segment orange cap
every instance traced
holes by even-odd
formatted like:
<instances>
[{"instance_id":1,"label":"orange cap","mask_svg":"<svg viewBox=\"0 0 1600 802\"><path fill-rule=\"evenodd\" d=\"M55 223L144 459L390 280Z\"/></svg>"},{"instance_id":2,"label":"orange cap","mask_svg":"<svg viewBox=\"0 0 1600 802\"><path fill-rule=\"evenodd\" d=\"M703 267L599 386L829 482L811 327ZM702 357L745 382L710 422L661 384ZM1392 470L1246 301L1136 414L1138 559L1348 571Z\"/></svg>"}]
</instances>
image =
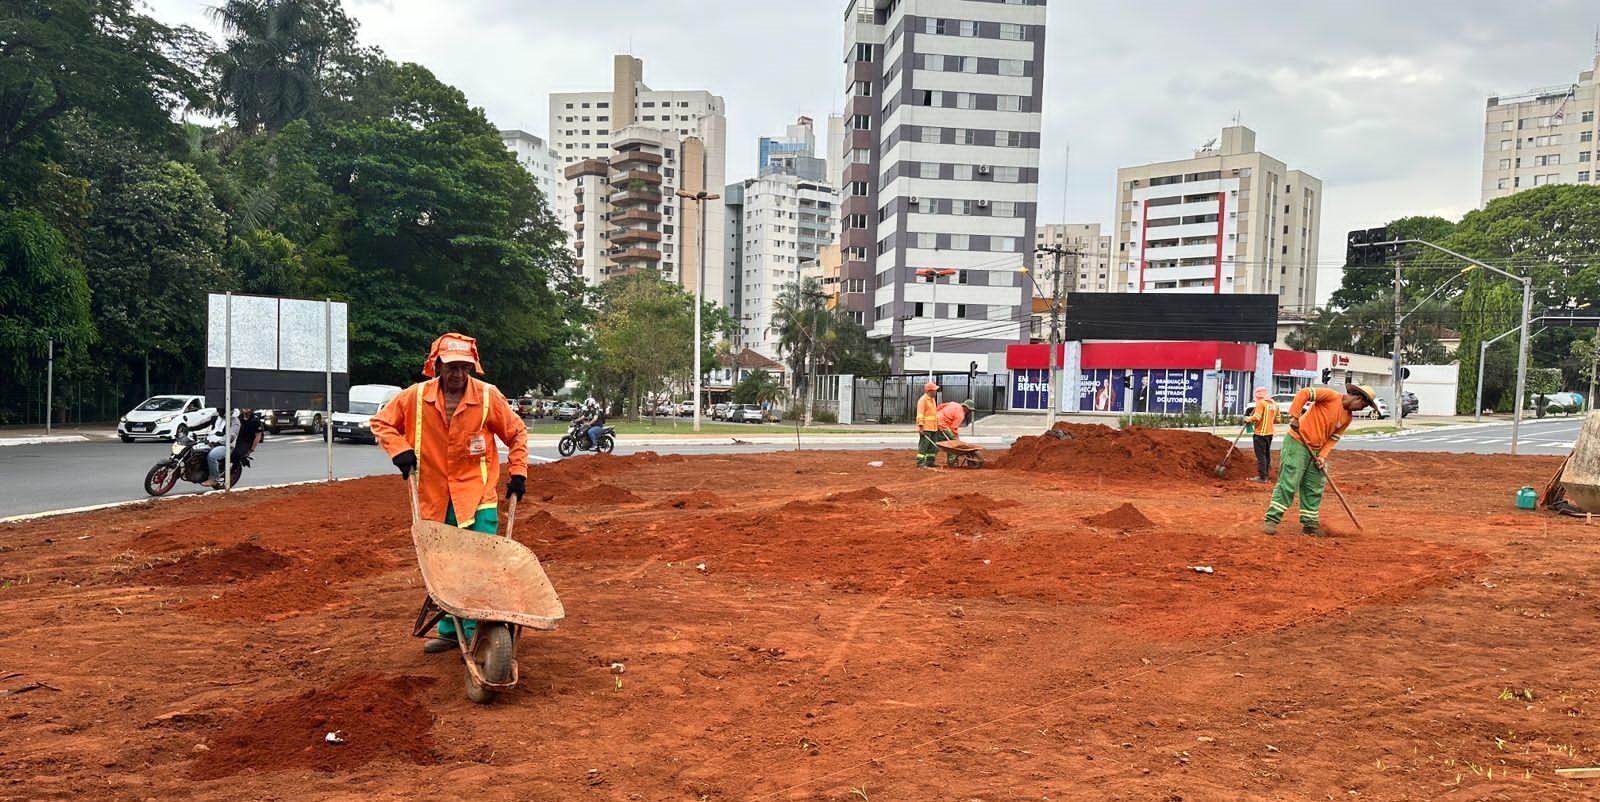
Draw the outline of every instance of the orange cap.
<instances>
[{"instance_id":1,"label":"orange cap","mask_svg":"<svg viewBox=\"0 0 1600 802\"><path fill-rule=\"evenodd\" d=\"M939 385L933 382L927 382L924 386L924 392L935 392L940 389Z\"/></svg>"},{"instance_id":2,"label":"orange cap","mask_svg":"<svg viewBox=\"0 0 1600 802\"><path fill-rule=\"evenodd\" d=\"M425 377L436 376L435 361L454 362L472 362L476 374L483 375L475 338L452 332L441 336L433 342L422 372Z\"/></svg>"}]
</instances>

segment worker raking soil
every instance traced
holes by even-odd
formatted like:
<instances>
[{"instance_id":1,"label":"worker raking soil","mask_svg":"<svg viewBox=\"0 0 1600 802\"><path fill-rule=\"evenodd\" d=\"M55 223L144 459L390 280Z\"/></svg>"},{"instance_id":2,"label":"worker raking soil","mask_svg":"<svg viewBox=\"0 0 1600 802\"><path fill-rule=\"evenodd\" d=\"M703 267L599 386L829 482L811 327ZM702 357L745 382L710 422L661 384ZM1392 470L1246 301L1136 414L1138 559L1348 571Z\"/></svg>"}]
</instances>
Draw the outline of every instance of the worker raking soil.
<instances>
[{"instance_id":1,"label":"worker raking soil","mask_svg":"<svg viewBox=\"0 0 1600 802\"><path fill-rule=\"evenodd\" d=\"M1297 393L1290 405L1290 432L1284 443L1278 480L1265 515L1264 530L1267 535L1276 535L1279 524L1298 494L1303 534L1319 537L1319 514L1322 497L1327 480L1326 461L1335 445L1352 421L1353 413L1376 405L1373 388L1348 383L1344 394L1328 388L1306 388Z\"/></svg>"}]
</instances>

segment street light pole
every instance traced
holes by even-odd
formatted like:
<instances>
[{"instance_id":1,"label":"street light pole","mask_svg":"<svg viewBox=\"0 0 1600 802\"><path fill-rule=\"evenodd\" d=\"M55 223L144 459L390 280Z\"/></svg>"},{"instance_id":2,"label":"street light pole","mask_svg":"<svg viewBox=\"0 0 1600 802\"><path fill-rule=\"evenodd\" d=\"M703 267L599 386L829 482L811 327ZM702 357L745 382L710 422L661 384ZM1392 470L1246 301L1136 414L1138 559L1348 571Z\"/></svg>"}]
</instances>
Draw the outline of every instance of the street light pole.
<instances>
[{"instance_id":1,"label":"street light pole","mask_svg":"<svg viewBox=\"0 0 1600 802\"><path fill-rule=\"evenodd\" d=\"M693 393L694 399L693 432L701 431L702 409L702 311L706 268L706 201L719 199L720 195L702 191L692 193L680 189L676 195L696 202L699 220L699 261L695 285L693 319Z\"/></svg>"},{"instance_id":2,"label":"street light pole","mask_svg":"<svg viewBox=\"0 0 1600 802\"><path fill-rule=\"evenodd\" d=\"M1530 344L1530 320L1532 316L1531 276L1526 277L1517 275L1427 241L1416 239L1403 239L1369 244L1371 247L1410 244L1418 244L1441 252L1476 266L1522 283L1523 287L1522 320L1521 318L1518 367L1510 450L1511 455L1517 455L1523 407L1523 397L1526 390L1528 362Z\"/></svg>"},{"instance_id":3,"label":"street light pole","mask_svg":"<svg viewBox=\"0 0 1600 802\"><path fill-rule=\"evenodd\" d=\"M935 352L935 338L937 319L937 290L939 278L953 275L958 271L950 268L923 268L915 271L915 276L928 278L932 284L932 297L929 318L930 322L929 337L928 374L927 381L934 382L934 368L933 363Z\"/></svg>"}]
</instances>

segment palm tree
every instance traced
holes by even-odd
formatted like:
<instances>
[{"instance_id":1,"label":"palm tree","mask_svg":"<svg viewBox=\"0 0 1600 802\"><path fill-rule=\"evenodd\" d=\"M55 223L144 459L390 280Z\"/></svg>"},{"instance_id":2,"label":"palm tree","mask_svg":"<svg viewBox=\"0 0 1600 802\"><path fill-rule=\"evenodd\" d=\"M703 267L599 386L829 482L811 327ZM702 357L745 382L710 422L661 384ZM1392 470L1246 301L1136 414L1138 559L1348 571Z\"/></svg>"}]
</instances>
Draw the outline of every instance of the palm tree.
<instances>
[{"instance_id":1,"label":"palm tree","mask_svg":"<svg viewBox=\"0 0 1600 802\"><path fill-rule=\"evenodd\" d=\"M779 292L773 306L773 322L769 328L778 338L778 350L789 369L796 395L800 396L805 424L811 423L812 411L813 371L826 357L826 345L836 318L827 307L826 298L817 279L810 277L785 285Z\"/></svg>"},{"instance_id":2,"label":"palm tree","mask_svg":"<svg viewBox=\"0 0 1600 802\"><path fill-rule=\"evenodd\" d=\"M355 29L336 4L330 6L327 0L228 0L223 5L209 9L208 14L228 35L226 47L213 58L212 65L218 72L218 107L233 115L239 128L249 134L260 128L274 134L290 121L312 115L321 94L321 83L334 50L352 44Z\"/></svg>"}]
</instances>

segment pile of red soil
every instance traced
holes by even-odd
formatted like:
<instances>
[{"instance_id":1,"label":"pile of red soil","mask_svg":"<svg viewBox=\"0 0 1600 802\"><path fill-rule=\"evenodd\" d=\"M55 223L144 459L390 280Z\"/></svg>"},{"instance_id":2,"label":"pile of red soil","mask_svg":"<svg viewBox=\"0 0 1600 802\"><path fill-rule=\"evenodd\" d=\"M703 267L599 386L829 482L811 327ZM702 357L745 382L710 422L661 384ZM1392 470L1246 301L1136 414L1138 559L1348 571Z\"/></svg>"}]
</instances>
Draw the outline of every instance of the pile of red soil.
<instances>
[{"instance_id":1,"label":"pile of red soil","mask_svg":"<svg viewBox=\"0 0 1600 802\"><path fill-rule=\"evenodd\" d=\"M893 499L893 495L874 486L869 486L855 490L841 493L831 494L826 498L830 501L869 501L876 502L885 499Z\"/></svg>"},{"instance_id":2,"label":"pile of red soil","mask_svg":"<svg viewBox=\"0 0 1600 802\"><path fill-rule=\"evenodd\" d=\"M580 534L577 530L546 510L539 510L520 521L513 533L516 540L530 546L538 540L558 540L574 537Z\"/></svg>"},{"instance_id":3,"label":"pile of red soil","mask_svg":"<svg viewBox=\"0 0 1600 802\"><path fill-rule=\"evenodd\" d=\"M1054 473L1095 473L1111 478L1157 478L1201 481L1216 479L1214 471L1229 449L1229 442L1208 433L1184 430L1133 428L1119 430L1100 425L1059 422L1053 431L1065 434L1065 438L1047 435L1017 438L1009 451L995 462L998 468ZM1254 466L1246 467L1247 460L1232 460L1225 478L1243 478L1249 475Z\"/></svg>"},{"instance_id":4,"label":"pile of red soil","mask_svg":"<svg viewBox=\"0 0 1600 802\"><path fill-rule=\"evenodd\" d=\"M958 534L977 534L987 531L1002 530L1010 528L1009 524L1002 520L993 516L982 507L964 506L956 513L942 522L942 526L953 531Z\"/></svg>"},{"instance_id":5,"label":"pile of red soil","mask_svg":"<svg viewBox=\"0 0 1600 802\"><path fill-rule=\"evenodd\" d=\"M552 499L550 503L572 505L595 505L628 504L642 502L640 498L627 490L609 484L602 483L568 493L560 494Z\"/></svg>"},{"instance_id":6,"label":"pile of red soil","mask_svg":"<svg viewBox=\"0 0 1600 802\"><path fill-rule=\"evenodd\" d=\"M1018 506L1019 502L1009 499L999 500L982 493L974 493L970 492L953 494L938 502L939 506L954 507L975 507L985 509L995 509Z\"/></svg>"},{"instance_id":7,"label":"pile of red soil","mask_svg":"<svg viewBox=\"0 0 1600 802\"><path fill-rule=\"evenodd\" d=\"M705 491L694 491L685 495L674 497L663 502L658 506L665 509L721 509L728 506L728 502L718 495Z\"/></svg>"},{"instance_id":8,"label":"pile of red soil","mask_svg":"<svg viewBox=\"0 0 1600 802\"><path fill-rule=\"evenodd\" d=\"M1131 530L1150 528L1156 525L1131 503L1124 503L1118 507L1100 514L1083 518L1084 522L1094 527L1102 529Z\"/></svg>"},{"instance_id":9,"label":"pile of red soil","mask_svg":"<svg viewBox=\"0 0 1600 802\"><path fill-rule=\"evenodd\" d=\"M434 678L405 676L387 678L363 673L329 688L313 690L294 696L267 701L245 709L227 723L193 764L188 775L195 780L217 779L248 771L307 769L329 772L349 770L383 758L425 765L435 762L432 738L433 714L414 698ZM344 743L327 743L326 737L329 732L338 732Z\"/></svg>"},{"instance_id":10,"label":"pile of red soil","mask_svg":"<svg viewBox=\"0 0 1600 802\"><path fill-rule=\"evenodd\" d=\"M236 544L220 551L198 550L173 562L159 565L137 576L138 582L156 585L183 586L233 583L255 578L288 566L293 561L282 555L249 542Z\"/></svg>"}]
</instances>

